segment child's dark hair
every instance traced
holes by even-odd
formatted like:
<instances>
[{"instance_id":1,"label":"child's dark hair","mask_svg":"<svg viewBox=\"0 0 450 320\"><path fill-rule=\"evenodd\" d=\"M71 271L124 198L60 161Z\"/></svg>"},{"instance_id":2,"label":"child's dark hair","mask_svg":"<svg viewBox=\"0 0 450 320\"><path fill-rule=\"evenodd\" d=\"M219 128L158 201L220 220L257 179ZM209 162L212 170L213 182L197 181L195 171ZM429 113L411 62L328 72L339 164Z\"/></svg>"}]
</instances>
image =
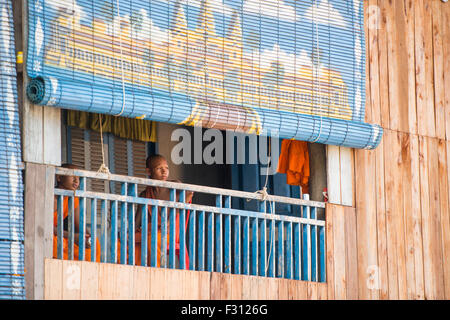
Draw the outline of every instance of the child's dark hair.
<instances>
[{"instance_id":1,"label":"child's dark hair","mask_svg":"<svg viewBox=\"0 0 450 320\"><path fill-rule=\"evenodd\" d=\"M79 167L77 165L69 163L64 163L60 166L63 168L72 169L79 169Z\"/></svg>"},{"instance_id":2,"label":"child's dark hair","mask_svg":"<svg viewBox=\"0 0 450 320\"><path fill-rule=\"evenodd\" d=\"M155 154L147 157L146 162L146 168L150 169L152 168L155 161L158 160L162 160L160 159L166 160L165 157L159 154Z\"/></svg>"}]
</instances>

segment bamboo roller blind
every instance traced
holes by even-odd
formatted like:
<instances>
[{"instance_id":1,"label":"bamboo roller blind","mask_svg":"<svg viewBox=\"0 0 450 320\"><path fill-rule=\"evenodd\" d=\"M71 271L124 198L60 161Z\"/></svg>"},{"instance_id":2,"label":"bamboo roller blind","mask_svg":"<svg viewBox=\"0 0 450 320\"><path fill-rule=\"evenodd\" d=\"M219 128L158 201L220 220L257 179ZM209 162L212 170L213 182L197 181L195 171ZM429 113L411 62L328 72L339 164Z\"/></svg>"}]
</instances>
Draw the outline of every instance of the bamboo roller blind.
<instances>
[{"instance_id":1,"label":"bamboo roller blind","mask_svg":"<svg viewBox=\"0 0 450 320\"><path fill-rule=\"evenodd\" d=\"M26 93L33 103L71 109L181 124L267 135L358 148L375 148L381 140L383 130L378 126L364 123L365 85L365 65L363 17L363 5L361 0L309 0L303 1L283 0L165 0L149 1L127 0L29 0L29 34L27 72L32 79Z\"/></svg>"}]
</instances>

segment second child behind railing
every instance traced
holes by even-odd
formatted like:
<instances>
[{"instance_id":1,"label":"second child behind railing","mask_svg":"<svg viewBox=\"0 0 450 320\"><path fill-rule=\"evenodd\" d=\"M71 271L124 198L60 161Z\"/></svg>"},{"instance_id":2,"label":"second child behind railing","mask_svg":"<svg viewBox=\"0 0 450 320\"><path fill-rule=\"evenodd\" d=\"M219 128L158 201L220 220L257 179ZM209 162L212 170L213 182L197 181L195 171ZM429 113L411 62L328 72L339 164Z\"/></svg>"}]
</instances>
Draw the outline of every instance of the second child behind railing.
<instances>
[{"instance_id":1,"label":"second child behind railing","mask_svg":"<svg viewBox=\"0 0 450 320\"><path fill-rule=\"evenodd\" d=\"M68 228L69 202L69 197L63 197L63 235L62 239L63 255L63 260L68 260L69 242L68 243L69 232ZM75 260L79 260L79 226L80 220L79 201L78 197L74 197L73 201L74 213L74 233L73 256ZM78 176L62 176L56 175L56 188L74 191L78 189L80 182ZM58 246L57 231L58 212L57 203L57 196L54 197L54 208L53 223L54 227L53 244L53 258L58 258L57 250ZM91 261L91 244L89 243L90 237L90 233L87 229L85 235L85 259L83 260ZM97 238L96 247L96 261L100 263L100 244ZM70 164L64 164L60 166L69 169L79 169L76 165Z\"/></svg>"},{"instance_id":2,"label":"second child behind railing","mask_svg":"<svg viewBox=\"0 0 450 320\"><path fill-rule=\"evenodd\" d=\"M178 180L169 180L169 169L167 161L162 155L157 154L148 157L146 160L146 173L150 179L160 180L165 181L182 182ZM141 197L162 200L170 200L170 188L147 186L145 190L138 196ZM136 227L135 242L136 242L135 249L136 265L141 265L141 223L142 219L141 214L141 206L139 206L136 215L135 223ZM159 208L158 217L157 246L157 267L160 267L161 263L161 216L160 212L161 208ZM175 246L177 261L176 261L178 265L180 259L179 220L180 216L178 211L176 215L175 238ZM148 209L149 220L148 218L148 229L147 256L148 264L150 267L151 239L151 207L149 204ZM190 203L193 196L193 191L186 191L185 202ZM188 267L189 264L189 259L187 250L186 248L185 262ZM179 201L179 192L176 193L176 201ZM170 230L170 221L167 226L167 230ZM166 240L169 244L169 235ZM186 217L186 222L188 219L188 213Z\"/></svg>"}]
</instances>

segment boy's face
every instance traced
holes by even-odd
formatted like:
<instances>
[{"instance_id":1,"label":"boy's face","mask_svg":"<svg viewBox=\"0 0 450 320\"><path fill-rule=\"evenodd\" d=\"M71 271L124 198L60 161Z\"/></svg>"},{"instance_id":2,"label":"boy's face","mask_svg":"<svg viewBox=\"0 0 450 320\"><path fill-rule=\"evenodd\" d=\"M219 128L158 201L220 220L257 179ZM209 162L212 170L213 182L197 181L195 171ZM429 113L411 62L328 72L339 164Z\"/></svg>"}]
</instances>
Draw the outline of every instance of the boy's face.
<instances>
[{"instance_id":1,"label":"boy's face","mask_svg":"<svg viewBox=\"0 0 450 320\"><path fill-rule=\"evenodd\" d=\"M79 186L79 177L77 176L59 176L58 179L58 184L59 188L69 190L77 190Z\"/></svg>"},{"instance_id":2,"label":"boy's face","mask_svg":"<svg viewBox=\"0 0 450 320\"><path fill-rule=\"evenodd\" d=\"M152 167L153 168L148 169L147 167L147 172L151 179L160 180L167 180L169 176L169 169L167 161L164 159L158 159L153 162Z\"/></svg>"}]
</instances>

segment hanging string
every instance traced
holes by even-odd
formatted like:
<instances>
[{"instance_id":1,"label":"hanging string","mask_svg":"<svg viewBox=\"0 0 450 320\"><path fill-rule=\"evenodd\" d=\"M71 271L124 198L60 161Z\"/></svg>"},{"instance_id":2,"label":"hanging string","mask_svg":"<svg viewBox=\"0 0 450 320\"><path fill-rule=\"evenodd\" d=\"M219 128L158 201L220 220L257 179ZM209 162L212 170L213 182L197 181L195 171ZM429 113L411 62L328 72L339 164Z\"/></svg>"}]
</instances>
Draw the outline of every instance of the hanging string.
<instances>
[{"instance_id":1,"label":"hanging string","mask_svg":"<svg viewBox=\"0 0 450 320\"><path fill-rule=\"evenodd\" d=\"M316 55L317 63L316 67L313 60L313 68L315 69L316 79L317 83L318 81L318 89L319 93L318 98L318 102L320 103L321 97L321 93L320 72L320 57L319 48L320 50L319 42L318 23L316 23ZM317 137L312 143L314 143L318 141L321 135L322 125L322 113L320 113L320 122L319 133ZM313 22L315 19L315 13L316 5L313 5ZM319 109L319 113L323 110ZM312 58L315 59L315 57Z\"/></svg>"},{"instance_id":2,"label":"hanging string","mask_svg":"<svg viewBox=\"0 0 450 320\"><path fill-rule=\"evenodd\" d=\"M102 129L103 126L102 121L102 115L100 114L98 114L99 118L100 128L101 149L102 153L102 163L98 171L100 173L110 174L110 172L107 166L106 167L104 152L103 132Z\"/></svg>"},{"instance_id":3,"label":"hanging string","mask_svg":"<svg viewBox=\"0 0 450 320\"><path fill-rule=\"evenodd\" d=\"M120 116L124 112L126 96L125 95L124 73L123 58L123 53L121 37L121 24L120 11L120 7L119 0L116 0L118 14L119 22L119 38L120 54L121 70L122 90L122 106L121 111L117 114L114 116ZM114 24L112 27L114 31Z\"/></svg>"}]
</instances>

